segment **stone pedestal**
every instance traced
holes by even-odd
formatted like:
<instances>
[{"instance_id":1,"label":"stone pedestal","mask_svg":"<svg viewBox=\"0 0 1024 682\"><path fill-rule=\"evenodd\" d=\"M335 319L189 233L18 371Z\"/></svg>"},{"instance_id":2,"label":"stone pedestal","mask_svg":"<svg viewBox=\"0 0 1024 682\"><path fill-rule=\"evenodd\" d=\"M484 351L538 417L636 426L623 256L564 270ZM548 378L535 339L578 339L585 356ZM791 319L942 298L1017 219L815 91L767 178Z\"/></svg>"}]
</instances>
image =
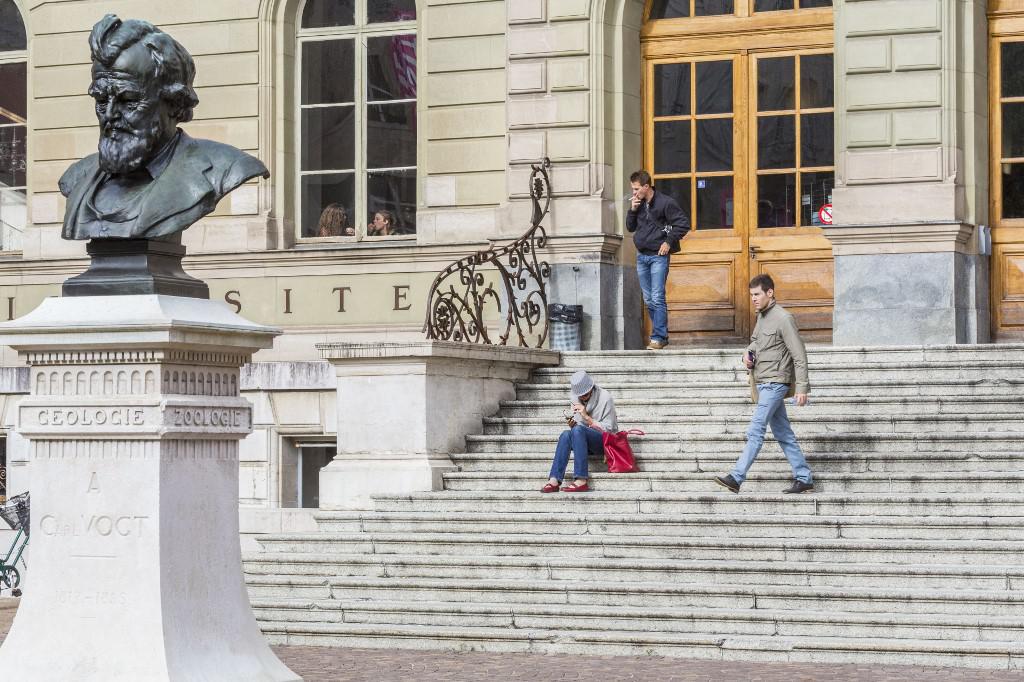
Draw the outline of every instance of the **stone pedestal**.
<instances>
[{"instance_id":1,"label":"stone pedestal","mask_svg":"<svg viewBox=\"0 0 1024 682\"><path fill-rule=\"evenodd\" d=\"M514 398L516 382L526 379L535 367L558 365L559 353L547 350L426 341L422 342L374 344L318 344L322 357L332 363L337 375L337 456L319 475L321 509L346 509L369 508L374 494L396 494L442 489L442 473L456 469L449 455L465 450L465 434L481 433L483 418L497 413L499 401Z\"/></svg>"},{"instance_id":2,"label":"stone pedestal","mask_svg":"<svg viewBox=\"0 0 1024 682\"><path fill-rule=\"evenodd\" d=\"M278 331L243 320L222 303L169 296L139 295L49 299L27 316L0 326L0 342L14 347L30 367L31 393L19 404L19 432L31 442L31 567L15 622L0 651L0 677L30 682L114 682L209 680L246 682L300 680L271 653L250 610L242 575L238 523L238 441L251 430L251 406L238 393L239 369L256 350L269 347Z\"/></svg>"}]
</instances>

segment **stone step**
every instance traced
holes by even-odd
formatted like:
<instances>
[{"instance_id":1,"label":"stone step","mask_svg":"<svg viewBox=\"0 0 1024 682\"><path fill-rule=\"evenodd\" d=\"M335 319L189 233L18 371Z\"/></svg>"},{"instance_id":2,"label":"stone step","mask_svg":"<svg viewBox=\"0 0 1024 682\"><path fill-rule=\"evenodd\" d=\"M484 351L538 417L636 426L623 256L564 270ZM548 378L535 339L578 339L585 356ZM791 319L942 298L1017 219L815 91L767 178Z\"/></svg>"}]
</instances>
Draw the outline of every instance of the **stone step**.
<instances>
[{"instance_id":1,"label":"stone step","mask_svg":"<svg viewBox=\"0 0 1024 682\"><path fill-rule=\"evenodd\" d=\"M468 579L553 581L568 585L579 582L656 583L667 585L763 585L841 588L976 590L1021 590L1024 586L1024 566L996 566L881 564L787 561L710 561L596 557L518 556L470 556L452 555L253 552L245 555L244 565L247 578L269 577L278 580L301 578L315 588L334 578L352 577L375 578L424 578L454 581Z\"/></svg>"},{"instance_id":2,"label":"stone step","mask_svg":"<svg viewBox=\"0 0 1024 682\"><path fill-rule=\"evenodd\" d=\"M852 587L835 588L765 585L667 585L658 583L592 582L574 585L570 590L563 581L460 580L407 578L328 578L297 576L249 576L247 583L251 599L312 599L357 600L379 602L408 601L437 601L455 604L482 603L530 604L632 607L762 609L867 613L934 614L1020 618L1024 610L1024 596L1017 592L989 590L955 590L875 589Z\"/></svg>"},{"instance_id":3,"label":"stone step","mask_svg":"<svg viewBox=\"0 0 1024 682\"><path fill-rule=\"evenodd\" d=\"M1012 517L1001 518L937 516L901 517L828 516L794 515L781 517L745 515L712 515L600 514L578 513L573 515L542 513L499 514L486 512L449 513L439 512L325 512L315 515L319 528L326 533L353 533L357 532L404 533L439 532L503 534L508 533L556 533L560 535L633 536L642 528L644 534L660 536L707 537L816 538L950 540L1022 540L1020 521Z\"/></svg>"},{"instance_id":4,"label":"stone step","mask_svg":"<svg viewBox=\"0 0 1024 682\"><path fill-rule=\"evenodd\" d=\"M1024 432L1024 420L1019 413L961 414L871 414L823 415L811 406L802 407L788 406L787 413L795 431L800 439L820 434L843 433L867 434L884 436L890 434L937 434L950 432L962 434L1001 432ZM745 435L748 429L751 408L732 416L674 416L640 417L627 422L624 416L618 419L620 429L638 429L650 436L678 436ZM559 413L522 417L488 417L483 420L484 436L495 435L537 435L555 437L568 427Z\"/></svg>"},{"instance_id":5,"label":"stone step","mask_svg":"<svg viewBox=\"0 0 1024 682\"><path fill-rule=\"evenodd\" d=\"M398 512L477 512L484 509L493 513L564 513L633 514L637 515L652 514L725 514L773 515L784 519L791 515L860 516L901 517L922 515L1012 517L1024 516L1024 498L1020 495L988 494L887 495L879 494L840 495L823 493L796 495L745 493L737 495L722 489L710 494L607 492L524 495L520 493L479 491L449 491L395 495L381 495L374 498L377 511Z\"/></svg>"},{"instance_id":6,"label":"stone step","mask_svg":"<svg viewBox=\"0 0 1024 682\"><path fill-rule=\"evenodd\" d=\"M820 636L858 638L929 639L949 641L1007 642L1020 640L1024 634L1024 619L1017 617L902 615L883 613L837 613L826 611L793 612L788 610L709 608L678 609L661 607L623 608L603 606L573 606L572 617L574 628L601 631L630 631L638 633L671 633L797 637ZM533 629L564 629L567 613L564 605L527 604L511 606L503 603L456 604L441 602L367 602L358 600L259 600L251 604L259 622L362 624L393 626L409 625Z\"/></svg>"},{"instance_id":7,"label":"stone step","mask_svg":"<svg viewBox=\"0 0 1024 682\"><path fill-rule=\"evenodd\" d=\"M887 563L898 562L959 564L1018 565L1024 548L1023 541L936 541L873 539L818 539L790 538L782 542L774 538L722 538L637 535L633 536L592 536L541 534L418 533L414 535L370 532L345 534L320 532L313 534L269 534L259 538L260 545L269 552L408 554L503 556L538 556L607 557L686 560L823 561L866 563Z\"/></svg>"},{"instance_id":8,"label":"stone step","mask_svg":"<svg viewBox=\"0 0 1024 682\"><path fill-rule=\"evenodd\" d=\"M843 473L823 472L815 475L815 489L821 493L918 493L925 494L948 493L1015 493L1024 495L1024 472L969 472L923 472ZM594 491L683 492L697 493L714 491L717 485L709 474L682 472L641 472L625 474L592 473L590 483ZM542 473L475 471L443 474L445 489L455 491L487 490L520 491L537 494L548 478ZM743 493L780 493L793 481L790 472L774 472L771 476L760 470L756 476L743 484ZM571 463L565 474L571 479L573 469Z\"/></svg>"},{"instance_id":9,"label":"stone step","mask_svg":"<svg viewBox=\"0 0 1024 682\"><path fill-rule=\"evenodd\" d=\"M910 452L812 452L804 448L805 455L816 473L869 472L888 472L910 476L923 472L1017 472L1021 470L1022 454L1018 451L994 452L950 452L932 451ZM637 452L637 462L642 472L693 472L713 475L731 470L743 446L740 442L736 447L723 447L717 451L687 449L683 452ZM482 451L452 454L452 460L464 471L507 472L511 471L544 476L550 469L555 443L551 438L547 450L514 453ZM778 445L769 441L765 445L751 473L750 483L764 476L788 473L790 469ZM603 459L591 456L589 464L592 471L604 471Z\"/></svg>"}]
</instances>

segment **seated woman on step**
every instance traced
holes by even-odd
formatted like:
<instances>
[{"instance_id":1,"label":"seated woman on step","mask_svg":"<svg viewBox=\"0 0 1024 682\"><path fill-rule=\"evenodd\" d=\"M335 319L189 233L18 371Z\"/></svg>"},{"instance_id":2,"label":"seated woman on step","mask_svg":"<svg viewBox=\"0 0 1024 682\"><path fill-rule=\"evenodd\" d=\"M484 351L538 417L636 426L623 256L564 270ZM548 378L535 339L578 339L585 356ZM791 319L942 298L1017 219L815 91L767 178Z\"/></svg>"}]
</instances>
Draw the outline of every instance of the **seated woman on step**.
<instances>
[{"instance_id":1,"label":"seated woman on step","mask_svg":"<svg viewBox=\"0 0 1024 682\"><path fill-rule=\"evenodd\" d=\"M603 455L602 431L618 432L617 417L613 399L608 392L595 385L591 377L582 369L573 374L570 380L571 414L567 413L566 418L569 429L562 432L559 438L549 476L549 482L541 489L544 494L561 490L567 492L588 492L588 454ZM568 463L570 452L574 456L574 480L571 485L560 487Z\"/></svg>"}]
</instances>

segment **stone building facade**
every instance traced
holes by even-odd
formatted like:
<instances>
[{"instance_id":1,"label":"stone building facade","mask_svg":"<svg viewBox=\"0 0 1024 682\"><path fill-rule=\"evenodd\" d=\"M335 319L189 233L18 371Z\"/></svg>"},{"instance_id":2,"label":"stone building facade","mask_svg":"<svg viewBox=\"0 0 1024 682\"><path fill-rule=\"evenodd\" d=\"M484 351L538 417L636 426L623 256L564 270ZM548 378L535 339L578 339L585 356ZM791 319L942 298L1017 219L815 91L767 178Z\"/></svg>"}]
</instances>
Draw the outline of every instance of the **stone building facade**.
<instances>
[{"instance_id":1,"label":"stone building facade","mask_svg":"<svg viewBox=\"0 0 1024 682\"><path fill-rule=\"evenodd\" d=\"M187 270L245 317L284 329L273 350L258 353L243 386L256 407L256 431L243 445L241 497L256 530L282 522L267 510L316 506L316 472L332 456L337 401L334 378L314 344L341 341L385 342L421 339L427 292L436 273L452 261L523 233L531 217L526 185L531 165L550 158L554 198L548 220L549 300L583 305L585 349L639 348L646 339L632 246L623 226L630 172L645 165L693 216L695 227L673 264L668 287L672 343L716 345L740 342L752 326L744 283L751 275L768 271L812 338L838 344L948 344L1020 339L1024 334L1024 201L1015 198L1024 181L1024 79L1016 70L1024 33L1024 0L378 0L61 1L0 0L0 314L12 319L30 310L86 266L84 244L60 239L64 202L56 182L69 164L95 150L97 131L89 96L88 30L106 12L152 21L178 39L196 58L199 105L187 132L232 144L263 159L272 177L244 185L185 235ZM28 484L10 410L23 388L13 352L4 348L0 356L12 490ZM390 212L390 234L374 234L377 212Z\"/></svg>"}]
</instances>

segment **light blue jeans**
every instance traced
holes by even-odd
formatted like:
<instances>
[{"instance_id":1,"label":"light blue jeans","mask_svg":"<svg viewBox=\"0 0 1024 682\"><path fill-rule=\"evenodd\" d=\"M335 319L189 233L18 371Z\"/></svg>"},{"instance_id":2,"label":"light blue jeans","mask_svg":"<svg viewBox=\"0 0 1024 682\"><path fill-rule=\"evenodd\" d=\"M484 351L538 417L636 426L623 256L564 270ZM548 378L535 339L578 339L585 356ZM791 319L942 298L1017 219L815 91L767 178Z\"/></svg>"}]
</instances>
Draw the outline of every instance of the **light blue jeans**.
<instances>
[{"instance_id":1,"label":"light blue jeans","mask_svg":"<svg viewBox=\"0 0 1024 682\"><path fill-rule=\"evenodd\" d=\"M747 473L755 461L762 447L767 426L770 426L775 439L780 445L793 471L795 479L804 483L813 483L812 473L797 442L786 412L784 401L789 385L774 383L758 384L759 398L747 432L747 443L731 474L732 478L738 483L743 483Z\"/></svg>"},{"instance_id":2,"label":"light blue jeans","mask_svg":"<svg viewBox=\"0 0 1024 682\"><path fill-rule=\"evenodd\" d=\"M559 438L549 477L559 481L563 480L571 451L574 461L574 477L578 479L588 479L588 454L592 453L596 455L603 455L603 445L602 432L596 429L576 424L570 429L562 432Z\"/></svg>"},{"instance_id":3,"label":"light blue jeans","mask_svg":"<svg viewBox=\"0 0 1024 682\"><path fill-rule=\"evenodd\" d=\"M651 340L663 342L668 342L667 317L667 308L665 296L666 284L671 256L646 255L637 253L637 272L644 303L647 308L652 323Z\"/></svg>"}]
</instances>

